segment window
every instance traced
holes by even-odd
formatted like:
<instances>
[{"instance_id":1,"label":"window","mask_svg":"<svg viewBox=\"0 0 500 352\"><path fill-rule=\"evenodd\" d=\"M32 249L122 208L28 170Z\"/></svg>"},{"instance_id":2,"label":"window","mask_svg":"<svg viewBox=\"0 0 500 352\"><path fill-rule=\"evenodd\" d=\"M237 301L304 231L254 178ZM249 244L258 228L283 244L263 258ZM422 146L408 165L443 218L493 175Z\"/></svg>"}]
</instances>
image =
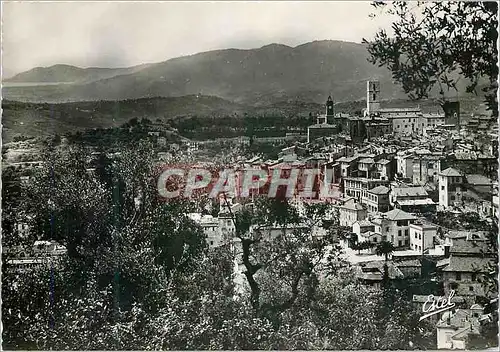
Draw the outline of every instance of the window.
<instances>
[{"instance_id":1,"label":"window","mask_svg":"<svg viewBox=\"0 0 500 352\"><path fill-rule=\"evenodd\" d=\"M445 186L441 186L441 190L444 190L445 188Z\"/></svg>"},{"instance_id":2,"label":"window","mask_svg":"<svg viewBox=\"0 0 500 352\"><path fill-rule=\"evenodd\" d=\"M469 286L469 291L471 292L475 291L474 290L473 286Z\"/></svg>"},{"instance_id":3,"label":"window","mask_svg":"<svg viewBox=\"0 0 500 352\"><path fill-rule=\"evenodd\" d=\"M402 234L402 230L398 230L398 236L401 236Z\"/></svg>"},{"instance_id":4,"label":"window","mask_svg":"<svg viewBox=\"0 0 500 352\"><path fill-rule=\"evenodd\" d=\"M375 236L373 239L374 244L375 243L377 242L377 238Z\"/></svg>"},{"instance_id":5,"label":"window","mask_svg":"<svg viewBox=\"0 0 500 352\"><path fill-rule=\"evenodd\" d=\"M419 234L419 240L421 240L421 234Z\"/></svg>"},{"instance_id":6,"label":"window","mask_svg":"<svg viewBox=\"0 0 500 352\"><path fill-rule=\"evenodd\" d=\"M407 228L405 231L405 236L409 236L409 231Z\"/></svg>"},{"instance_id":7,"label":"window","mask_svg":"<svg viewBox=\"0 0 500 352\"><path fill-rule=\"evenodd\" d=\"M459 281L461 280L461 274L462 273L458 272L456 274L456 280Z\"/></svg>"},{"instance_id":8,"label":"window","mask_svg":"<svg viewBox=\"0 0 500 352\"><path fill-rule=\"evenodd\" d=\"M400 239L398 242L399 247L400 246L402 246L402 242Z\"/></svg>"},{"instance_id":9,"label":"window","mask_svg":"<svg viewBox=\"0 0 500 352\"><path fill-rule=\"evenodd\" d=\"M417 239L417 233L415 233L415 239Z\"/></svg>"}]
</instances>

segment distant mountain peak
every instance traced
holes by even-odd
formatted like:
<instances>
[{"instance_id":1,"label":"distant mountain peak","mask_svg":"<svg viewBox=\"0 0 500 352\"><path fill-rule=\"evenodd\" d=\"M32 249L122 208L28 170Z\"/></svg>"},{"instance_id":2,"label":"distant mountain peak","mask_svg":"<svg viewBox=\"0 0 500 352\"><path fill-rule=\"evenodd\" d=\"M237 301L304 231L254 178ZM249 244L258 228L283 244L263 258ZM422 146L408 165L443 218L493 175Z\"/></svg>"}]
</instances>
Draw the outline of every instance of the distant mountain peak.
<instances>
[{"instance_id":1,"label":"distant mountain peak","mask_svg":"<svg viewBox=\"0 0 500 352\"><path fill-rule=\"evenodd\" d=\"M365 46L361 44L334 40L320 40L293 47L278 43L273 43L254 49L231 49L215 50L171 59L163 62L122 69L107 69L89 68L81 69L67 65L55 65L48 68L18 74L11 82L65 82L74 83L63 87L56 85L37 89L8 88L3 91L5 99L38 101L99 100L111 100L134 99L150 96L174 97L201 93L216 96L233 101L257 104L285 97L296 97L302 100L324 103L325 95L332 94L339 101L364 99L365 95L366 81L378 76L382 86L382 98L392 98L401 94L401 89L393 84L390 72L386 69L377 67L367 61L368 53Z\"/></svg>"},{"instance_id":2,"label":"distant mountain peak","mask_svg":"<svg viewBox=\"0 0 500 352\"><path fill-rule=\"evenodd\" d=\"M272 43L261 47L260 49L280 48L292 49L292 47L284 44L276 43Z\"/></svg>"},{"instance_id":3,"label":"distant mountain peak","mask_svg":"<svg viewBox=\"0 0 500 352\"><path fill-rule=\"evenodd\" d=\"M353 47L360 47L360 48L364 47L364 44L353 42L338 40L317 40L309 42L300 45L295 48L304 47L321 47L334 48L338 48L346 46Z\"/></svg>"},{"instance_id":4,"label":"distant mountain peak","mask_svg":"<svg viewBox=\"0 0 500 352\"><path fill-rule=\"evenodd\" d=\"M66 68L73 69L83 69L81 68L73 65L65 64L55 64L53 65L41 67L36 67L33 69L62 69Z\"/></svg>"}]
</instances>

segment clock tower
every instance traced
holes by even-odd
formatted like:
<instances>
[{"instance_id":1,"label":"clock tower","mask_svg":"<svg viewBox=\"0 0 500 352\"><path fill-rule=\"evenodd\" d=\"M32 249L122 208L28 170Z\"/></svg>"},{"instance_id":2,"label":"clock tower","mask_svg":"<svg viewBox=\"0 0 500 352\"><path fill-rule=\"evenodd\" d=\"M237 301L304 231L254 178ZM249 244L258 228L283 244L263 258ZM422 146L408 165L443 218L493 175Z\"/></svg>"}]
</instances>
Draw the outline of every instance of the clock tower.
<instances>
[{"instance_id":1,"label":"clock tower","mask_svg":"<svg viewBox=\"0 0 500 352\"><path fill-rule=\"evenodd\" d=\"M333 100L331 96L329 96L326 103L326 116L329 117L333 117L334 115L334 104Z\"/></svg>"}]
</instances>

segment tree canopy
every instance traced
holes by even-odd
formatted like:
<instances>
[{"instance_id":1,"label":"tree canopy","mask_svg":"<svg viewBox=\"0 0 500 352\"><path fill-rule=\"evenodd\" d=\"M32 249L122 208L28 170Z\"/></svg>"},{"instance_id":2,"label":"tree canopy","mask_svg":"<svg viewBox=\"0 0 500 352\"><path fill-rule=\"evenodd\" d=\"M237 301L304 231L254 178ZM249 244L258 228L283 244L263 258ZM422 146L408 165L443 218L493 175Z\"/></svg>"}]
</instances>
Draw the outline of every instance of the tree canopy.
<instances>
[{"instance_id":1,"label":"tree canopy","mask_svg":"<svg viewBox=\"0 0 500 352\"><path fill-rule=\"evenodd\" d=\"M422 348L431 348L433 328L418 322L418 311L395 299L387 311L379 309L386 302L380 293L366 288L356 280L353 269L339 255L337 239L345 237L345 229L339 226L334 213L332 223L319 237L312 229L321 227L321 221L329 211L328 204L310 205L301 210L286 200L257 199L256 204L234 215L237 237L241 242L240 278L236 269L234 246L229 244L209 250L203 231L184 214L200 209L187 200L158 201L155 195L154 166L150 145L139 142L134 149L124 149L119 156L97 156L97 166L89 152L76 146L47 150L44 166L33 175L27 187L22 186L19 208L22 214L30 214L31 231L25 244L29 246L37 239L56 240L67 247L68 253L57 262L50 262L26 272L13 271L3 255L2 278L3 347L10 349L221 349L375 349L379 348L408 349L411 342ZM270 228L277 229L276 236L267 236Z\"/></svg>"},{"instance_id":2,"label":"tree canopy","mask_svg":"<svg viewBox=\"0 0 500 352\"><path fill-rule=\"evenodd\" d=\"M372 4L378 13L371 16L388 14L396 18L392 25L392 33L382 30L378 31L373 40L363 39L367 44L371 62L386 67L391 70L395 81L401 84L405 92L413 99L427 98L432 88L438 88L441 96L450 89L459 90L459 83L466 81L466 92L477 92L478 87L483 93L488 107L494 116L498 116L496 96L498 69L497 33L498 19L498 2L466 1L435 1L429 2L425 1L411 2L400 1L388 2L377 1Z\"/></svg>"}]
</instances>

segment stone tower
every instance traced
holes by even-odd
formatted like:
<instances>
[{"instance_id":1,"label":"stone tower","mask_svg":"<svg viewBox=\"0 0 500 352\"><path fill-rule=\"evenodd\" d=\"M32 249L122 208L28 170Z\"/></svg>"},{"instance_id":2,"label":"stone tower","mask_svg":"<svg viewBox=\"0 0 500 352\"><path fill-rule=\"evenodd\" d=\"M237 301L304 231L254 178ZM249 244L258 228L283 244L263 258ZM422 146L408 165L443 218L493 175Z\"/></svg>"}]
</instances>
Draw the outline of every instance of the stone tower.
<instances>
[{"instance_id":1,"label":"stone tower","mask_svg":"<svg viewBox=\"0 0 500 352\"><path fill-rule=\"evenodd\" d=\"M372 113L378 112L380 108L380 82L378 81L367 81L367 103L366 112L368 116Z\"/></svg>"},{"instance_id":2,"label":"stone tower","mask_svg":"<svg viewBox=\"0 0 500 352\"><path fill-rule=\"evenodd\" d=\"M329 117L333 117L334 115L334 104L333 100L331 96L329 96L326 103L326 114L327 118Z\"/></svg>"}]
</instances>

